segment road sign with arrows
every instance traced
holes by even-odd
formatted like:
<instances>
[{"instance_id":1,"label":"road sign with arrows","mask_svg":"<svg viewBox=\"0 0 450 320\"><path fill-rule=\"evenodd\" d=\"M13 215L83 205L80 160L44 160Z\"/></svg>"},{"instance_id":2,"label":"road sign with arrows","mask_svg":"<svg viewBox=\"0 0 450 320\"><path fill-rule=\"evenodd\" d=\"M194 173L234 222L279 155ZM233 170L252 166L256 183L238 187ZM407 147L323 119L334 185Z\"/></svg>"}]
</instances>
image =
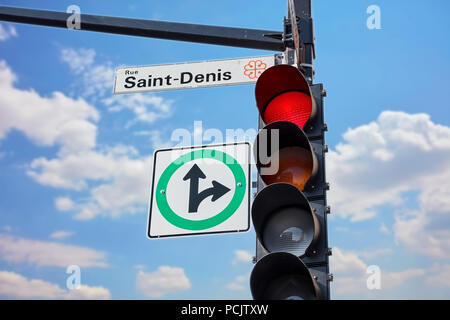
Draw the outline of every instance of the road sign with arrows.
<instances>
[{"instance_id":1,"label":"road sign with arrows","mask_svg":"<svg viewBox=\"0 0 450 320\"><path fill-rule=\"evenodd\" d=\"M249 231L250 190L251 186L250 176L250 147L248 143L232 143L228 144L156 150L155 154L149 213L148 236L154 238L219 233Z\"/></svg>"}]
</instances>

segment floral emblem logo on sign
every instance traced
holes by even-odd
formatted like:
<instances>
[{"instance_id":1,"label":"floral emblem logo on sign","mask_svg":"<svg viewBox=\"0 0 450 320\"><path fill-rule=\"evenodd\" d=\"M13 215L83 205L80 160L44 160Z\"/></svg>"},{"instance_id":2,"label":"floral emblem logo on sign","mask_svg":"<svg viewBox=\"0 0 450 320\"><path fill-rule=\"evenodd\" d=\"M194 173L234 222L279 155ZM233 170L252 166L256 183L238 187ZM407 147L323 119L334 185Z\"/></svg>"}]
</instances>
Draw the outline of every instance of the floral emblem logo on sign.
<instances>
[{"instance_id":1,"label":"floral emblem logo on sign","mask_svg":"<svg viewBox=\"0 0 450 320\"><path fill-rule=\"evenodd\" d=\"M244 75L251 79L255 79L259 77L266 69L268 65L261 60L250 60L248 64L244 66Z\"/></svg>"}]
</instances>

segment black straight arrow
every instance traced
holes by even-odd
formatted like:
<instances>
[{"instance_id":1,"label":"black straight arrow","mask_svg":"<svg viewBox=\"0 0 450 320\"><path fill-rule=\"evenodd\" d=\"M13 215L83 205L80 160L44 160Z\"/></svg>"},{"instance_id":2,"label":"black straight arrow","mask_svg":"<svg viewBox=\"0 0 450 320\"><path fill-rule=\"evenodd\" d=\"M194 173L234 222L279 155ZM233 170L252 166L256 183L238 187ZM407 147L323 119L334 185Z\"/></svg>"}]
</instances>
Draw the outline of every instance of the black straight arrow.
<instances>
[{"instance_id":1,"label":"black straight arrow","mask_svg":"<svg viewBox=\"0 0 450 320\"><path fill-rule=\"evenodd\" d=\"M185 181L190 180L189 206L189 213L197 212L200 203L208 197L212 196L211 202L213 202L217 200L231 190L225 186L214 180L212 182L212 187L206 189L199 193L199 180L207 178L202 171L195 163L192 168L188 172L183 179Z\"/></svg>"}]
</instances>

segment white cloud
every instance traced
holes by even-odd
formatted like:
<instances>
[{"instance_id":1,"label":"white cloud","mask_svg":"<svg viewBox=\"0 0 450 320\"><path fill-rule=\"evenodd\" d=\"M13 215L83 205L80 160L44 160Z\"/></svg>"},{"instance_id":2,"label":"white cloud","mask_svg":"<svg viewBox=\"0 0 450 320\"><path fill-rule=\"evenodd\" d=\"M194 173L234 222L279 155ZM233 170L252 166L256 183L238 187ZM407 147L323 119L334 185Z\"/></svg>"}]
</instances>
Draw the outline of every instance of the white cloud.
<instances>
[{"instance_id":1,"label":"white cloud","mask_svg":"<svg viewBox=\"0 0 450 320\"><path fill-rule=\"evenodd\" d=\"M450 265L435 265L431 268L431 272L434 274L428 277L426 281L428 285L435 287L450 287Z\"/></svg>"},{"instance_id":2,"label":"white cloud","mask_svg":"<svg viewBox=\"0 0 450 320\"><path fill-rule=\"evenodd\" d=\"M81 48L77 50L70 48L65 48L61 50L61 60L66 63L74 74L77 75L78 80L77 85L81 82L82 88L82 94L85 98L89 97L95 100L100 97L104 97L108 93L112 93L114 78L114 70L110 63L102 65L94 64L96 55L95 49L89 49Z\"/></svg>"},{"instance_id":3,"label":"white cloud","mask_svg":"<svg viewBox=\"0 0 450 320\"><path fill-rule=\"evenodd\" d=\"M395 222L393 230L396 241L404 245L411 251L439 258L450 258L450 128L432 122L428 114L409 114L402 112L385 111L381 113L377 121L347 131L344 135L345 142L338 144L335 151L331 151L327 160L328 168L327 174L332 184L329 194L330 203L338 216L356 221L371 218L377 214L377 207L388 204L395 207ZM411 202L406 202L407 195L418 194L417 200L419 207L415 209L408 208ZM381 231L387 233L389 229L381 227Z\"/></svg>"},{"instance_id":4,"label":"white cloud","mask_svg":"<svg viewBox=\"0 0 450 320\"><path fill-rule=\"evenodd\" d=\"M66 197L59 197L55 199L55 205L58 210L63 211L68 211L74 208L74 203L70 198Z\"/></svg>"},{"instance_id":5,"label":"white cloud","mask_svg":"<svg viewBox=\"0 0 450 320\"><path fill-rule=\"evenodd\" d=\"M74 73L78 74L84 71L93 64L96 54L95 50L91 49L86 49L82 48L77 51L71 48L65 48L61 50L61 60L68 64L70 68Z\"/></svg>"},{"instance_id":6,"label":"white cloud","mask_svg":"<svg viewBox=\"0 0 450 320\"><path fill-rule=\"evenodd\" d=\"M63 153L89 149L95 146L97 129L94 123L100 118L97 110L82 99L73 100L60 92L55 92L49 97L43 97L31 89L27 90L16 89L13 85L17 78L5 61L0 60L0 108L2 116L0 118L0 139L4 139L10 130L16 129L21 131L38 144L46 146L61 145Z\"/></svg>"},{"instance_id":7,"label":"white cloud","mask_svg":"<svg viewBox=\"0 0 450 320\"><path fill-rule=\"evenodd\" d=\"M100 215L117 217L125 213L133 213L145 211L148 195L151 158L138 156L138 152L132 147L120 145L113 147L104 147L100 151L96 144L97 127L94 123L100 119L97 110L82 99L74 100L57 91L50 98L42 97L33 90L20 90L13 87L16 77L4 61L0 61L0 108L2 115L0 119L0 139L4 139L9 131L13 129L20 130L38 144L48 146L59 145L61 148L56 158L50 159L41 157L33 160L28 167L27 174L37 182L43 185L80 191L90 189L90 196L79 201L66 197L58 197L55 201L56 208L62 211L75 211L75 218L87 220ZM94 90L97 97L103 97L106 86L113 84L113 70L105 65L94 65L95 51L91 49L62 49L62 60L68 63L75 74L81 74L93 83L84 82L85 89ZM157 96L134 95L133 98L128 98L123 101L132 105L123 105L111 98L115 108L130 108L134 110L138 120L151 122L170 113L170 103ZM91 183L96 183L95 187L91 187Z\"/></svg>"},{"instance_id":8,"label":"white cloud","mask_svg":"<svg viewBox=\"0 0 450 320\"><path fill-rule=\"evenodd\" d=\"M253 258L253 256L249 251L243 250L235 250L234 252L235 256L232 262L232 264L236 264L240 262L248 263L252 262Z\"/></svg>"},{"instance_id":9,"label":"white cloud","mask_svg":"<svg viewBox=\"0 0 450 320\"><path fill-rule=\"evenodd\" d=\"M113 95L114 73L114 69L112 63L108 62L101 64L95 64L96 51L92 49L82 49L76 50L67 48L62 50L61 54L64 62L66 62L74 73L81 76L82 89L82 95L87 98L97 101L98 100L106 106L110 112L116 112L124 110L129 110L134 113L135 119L127 124L128 127L138 121L142 122L153 123L157 120L171 116L172 112L172 102L154 94L142 93L137 93L129 95Z\"/></svg>"},{"instance_id":10,"label":"white cloud","mask_svg":"<svg viewBox=\"0 0 450 320\"><path fill-rule=\"evenodd\" d=\"M55 239L62 240L67 238L73 235L75 233L71 231L67 231L61 230L60 231L56 231L51 234L50 237L50 238Z\"/></svg>"},{"instance_id":11,"label":"white cloud","mask_svg":"<svg viewBox=\"0 0 450 320\"><path fill-rule=\"evenodd\" d=\"M356 273L354 274L366 273L367 265L360 259L356 253L352 252L346 252L337 247L334 247L332 256L330 258L330 268L336 275L340 273Z\"/></svg>"},{"instance_id":12,"label":"white cloud","mask_svg":"<svg viewBox=\"0 0 450 320\"><path fill-rule=\"evenodd\" d=\"M373 217L377 212L375 207L386 204L397 205L402 203L402 193L409 191L420 191L422 204L431 204L433 192L439 186L441 190L438 203L439 209L449 212L450 194L450 180L450 128L433 123L427 114L409 114L402 112L385 111L378 117L377 121L347 131L344 135L345 142L338 144L335 151L330 152L327 160L328 168L327 174L332 184L329 196L335 212L342 217L349 217L355 221ZM445 183L443 186L436 183L436 179Z\"/></svg>"},{"instance_id":13,"label":"white cloud","mask_svg":"<svg viewBox=\"0 0 450 320\"><path fill-rule=\"evenodd\" d=\"M0 119L0 139L4 139L9 131L13 129L20 130L38 144L47 146L59 145L61 148L56 158L50 159L42 157L32 160L26 173L37 182L43 185L79 191L89 189L90 197L79 200L67 197L58 197L55 201L55 205L60 211L75 211L75 218L87 220L100 215L117 217L125 213L144 212L148 198L151 157L140 157L133 147L120 145L112 147L102 147L101 151L96 144L97 127L95 123L99 118L98 111L82 99L74 100L57 91L49 98L41 96L33 90L20 90L13 87L16 77L4 61L0 61L0 108L2 115ZM71 67L76 73L83 69L97 70L93 61L95 57L95 51L85 49L77 51L65 49L64 61L72 62ZM146 114L146 104L153 104L158 112L166 113L170 111L170 105L162 99L155 96L137 97L133 107L143 121L153 121Z\"/></svg>"},{"instance_id":14,"label":"white cloud","mask_svg":"<svg viewBox=\"0 0 450 320\"><path fill-rule=\"evenodd\" d=\"M234 282L232 282L228 284L227 283L226 287L228 290L233 291L244 291L245 289L244 285L240 283Z\"/></svg>"},{"instance_id":15,"label":"white cloud","mask_svg":"<svg viewBox=\"0 0 450 320\"><path fill-rule=\"evenodd\" d=\"M136 286L139 292L148 297L153 298L158 298L171 293L188 290L191 286L190 281L182 268L167 266L160 266L157 271L151 273L147 273L141 270L138 271L136 279Z\"/></svg>"},{"instance_id":16,"label":"white cloud","mask_svg":"<svg viewBox=\"0 0 450 320\"><path fill-rule=\"evenodd\" d=\"M383 223L380 226L379 230L381 230L379 231L385 234L389 234L391 233L387 226Z\"/></svg>"},{"instance_id":17,"label":"white cloud","mask_svg":"<svg viewBox=\"0 0 450 320\"><path fill-rule=\"evenodd\" d=\"M80 285L80 287L76 289L70 290L68 292L64 297L64 299L71 300L107 300L111 299L111 295L108 289L99 286L95 287L92 287L84 285Z\"/></svg>"},{"instance_id":18,"label":"white cloud","mask_svg":"<svg viewBox=\"0 0 450 320\"><path fill-rule=\"evenodd\" d=\"M0 271L0 296L4 296L9 298L26 299L67 299L71 300L90 299L95 300L110 299L111 296L109 290L102 287L90 287L82 284L79 289L69 290L64 290L57 285L40 279L32 279L30 280L19 274L7 271Z\"/></svg>"},{"instance_id":19,"label":"white cloud","mask_svg":"<svg viewBox=\"0 0 450 320\"><path fill-rule=\"evenodd\" d=\"M17 238L7 235L0 234L0 259L12 263L26 263L35 265L39 267L53 266L65 268L70 265L77 265L82 268L95 267L107 267L106 254L107 253L88 248L54 242L48 242L36 240L31 240L24 238Z\"/></svg>"},{"instance_id":20,"label":"white cloud","mask_svg":"<svg viewBox=\"0 0 450 320\"><path fill-rule=\"evenodd\" d=\"M17 37L18 35L16 30L14 26L10 25L7 27L6 27L1 24L0 25L0 42L3 41L5 41L13 37Z\"/></svg>"},{"instance_id":21,"label":"white cloud","mask_svg":"<svg viewBox=\"0 0 450 320\"><path fill-rule=\"evenodd\" d=\"M134 133L135 135L140 136L149 136L153 149L163 149L172 147L174 143L170 141L163 141L161 137L161 132L157 130L141 130L143 131L138 131Z\"/></svg>"},{"instance_id":22,"label":"white cloud","mask_svg":"<svg viewBox=\"0 0 450 320\"><path fill-rule=\"evenodd\" d=\"M27 174L42 185L79 191L88 189L90 194L88 198L84 197L79 200L67 197L58 197L55 201L55 205L58 210L74 212L76 219L88 220L98 216L118 217L125 213L144 212L148 199L148 193L150 185L151 157L139 157L137 150L129 146L118 145L113 147L103 147L100 151L96 144L96 137L97 127L88 121L92 125L92 129L77 133L78 138L64 140L62 144L63 148L56 158L50 159L42 157L33 160L28 167ZM63 49L62 54L63 61L68 63L75 74L83 73L83 77L86 77L84 85L86 90L94 90L97 97L104 97L103 89L113 82L113 73L112 69L107 72L108 67L104 65L94 65L95 51L91 49ZM154 96L143 96L139 95L129 101L134 101L133 108L143 121L156 121L146 112L147 104L153 104L156 109L164 113L169 112L170 105L161 98ZM59 113L50 112L44 115L48 124L44 127L54 128L58 131L52 123L58 122L52 118ZM5 84L10 84L15 75L7 68L3 77ZM35 135L42 134L41 123L37 122ZM11 127L11 117L6 117L5 122ZM75 139L87 142L84 146ZM10 102L5 102L8 108L12 108ZM47 138L48 144L56 139ZM74 116L66 112L68 119ZM35 123L35 117L28 120ZM28 126L24 126L25 130L30 130ZM2 129L0 119L0 135ZM20 131L23 128L16 125ZM90 139L80 139L84 136ZM103 77L99 81L96 77ZM32 107L37 107L35 102ZM158 139L157 135L152 138ZM84 92L87 96L91 94ZM87 75L92 72L91 76ZM95 183L94 187L90 186Z\"/></svg>"},{"instance_id":23,"label":"white cloud","mask_svg":"<svg viewBox=\"0 0 450 320\"><path fill-rule=\"evenodd\" d=\"M90 196L86 199L74 204L72 200L67 198L58 198L56 204L57 208L61 210L71 210L76 213L75 218L82 220L88 220L100 215L104 216L117 217L123 214L131 214L144 211L148 201L148 194L150 186L151 157L135 158L128 157L137 153L135 149L122 146L118 146L101 152L91 151L64 155L54 159L48 160L44 158L35 159L31 165L28 174L41 184L63 189L82 190L88 188L90 180L100 182L97 186L90 189Z\"/></svg>"},{"instance_id":24,"label":"white cloud","mask_svg":"<svg viewBox=\"0 0 450 320\"><path fill-rule=\"evenodd\" d=\"M80 205L82 209L77 217L80 219L88 219L99 214L117 217L123 214L133 214L139 212L144 212L148 201L150 187L151 157L147 158L135 160L125 158L119 165L121 169L114 173L114 182L110 184L104 184L91 190L91 199L86 203Z\"/></svg>"},{"instance_id":25,"label":"white cloud","mask_svg":"<svg viewBox=\"0 0 450 320\"><path fill-rule=\"evenodd\" d=\"M398 272L392 272L386 271L381 268L381 290L369 290L367 287L367 280L370 275L367 271L368 266L356 253L348 251L344 251L336 247L333 250L333 254L330 258L330 268L334 275L334 279L332 288L335 293L344 295L361 293L366 294L376 294L377 291L389 290L399 286L409 279L415 277L422 276L426 273L424 269L409 269Z\"/></svg>"},{"instance_id":26,"label":"white cloud","mask_svg":"<svg viewBox=\"0 0 450 320\"><path fill-rule=\"evenodd\" d=\"M137 93L130 95L117 95L104 99L103 103L108 107L110 111L115 112L121 111L125 109L131 110L135 115L135 120L129 123L128 126L138 121L152 123L160 119L166 118L172 116L172 101L163 99L162 97L152 94Z\"/></svg>"},{"instance_id":27,"label":"white cloud","mask_svg":"<svg viewBox=\"0 0 450 320\"><path fill-rule=\"evenodd\" d=\"M104 96L111 95L113 91L114 77L114 70L110 63L103 65L93 65L88 71L83 73L83 83L84 88L83 96L90 97L95 100Z\"/></svg>"},{"instance_id":28,"label":"white cloud","mask_svg":"<svg viewBox=\"0 0 450 320\"><path fill-rule=\"evenodd\" d=\"M411 278L417 277L425 275L426 271L427 270L421 269L408 269L410 270L406 270L398 272L394 272L382 273L382 289L390 289L398 286L402 284L407 280Z\"/></svg>"},{"instance_id":29,"label":"white cloud","mask_svg":"<svg viewBox=\"0 0 450 320\"><path fill-rule=\"evenodd\" d=\"M57 158L49 160L45 158L39 158L32 161L28 174L41 184L59 188L78 190L86 189L88 186L87 180L98 180L103 181L111 179L113 174L119 170L118 163L127 159L125 155L116 153L114 150L105 152L90 151L66 154Z\"/></svg>"},{"instance_id":30,"label":"white cloud","mask_svg":"<svg viewBox=\"0 0 450 320\"><path fill-rule=\"evenodd\" d=\"M233 291L243 291L248 288L249 284L249 275L242 275L235 277L235 278L232 282L227 284L226 287L228 290Z\"/></svg>"},{"instance_id":31,"label":"white cloud","mask_svg":"<svg viewBox=\"0 0 450 320\"><path fill-rule=\"evenodd\" d=\"M12 272L4 271L0 271L0 295L13 298L26 299L40 298L47 299L56 299L64 295L65 291L55 284L54 284L41 280L34 279L30 280L19 274Z\"/></svg>"},{"instance_id":32,"label":"white cloud","mask_svg":"<svg viewBox=\"0 0 450 320\"><path fill-rule=\"evenodd\" d=\"M395 240L405 245L410 251L420 253L435 258L450 258L450 233L448 221L444 221L435 215L429 213L418 211L414 211L406 214L397 216L396 219L393 230L394 230Z\"/></svg>"},{"instance_id":33,"label":"white cloud","mask_svg":"<svg viewBox=\"0 0 450 320\"><path fill-rule=\"evenodd\" d=\"M378 248L380 249L368 250L364 250L360 252L359 251L359 256L366 259L373 259L382 256L389 255L393 254L393 250L390 248Z\"/></svg>"}]
</instances>

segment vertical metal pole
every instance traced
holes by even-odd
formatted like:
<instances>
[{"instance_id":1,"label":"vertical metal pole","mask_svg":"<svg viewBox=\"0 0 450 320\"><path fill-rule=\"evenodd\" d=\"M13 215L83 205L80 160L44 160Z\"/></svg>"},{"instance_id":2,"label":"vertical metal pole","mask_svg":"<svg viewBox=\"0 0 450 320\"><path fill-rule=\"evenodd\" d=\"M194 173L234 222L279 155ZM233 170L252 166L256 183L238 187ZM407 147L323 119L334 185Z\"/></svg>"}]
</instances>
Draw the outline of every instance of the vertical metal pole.
<instances>
[{"instance_id":1,"label":"vertical metal pole","mask_svg":"<svg viewBox=\"0 0 450 320\"><path fill-rule=\"evenodd\" d=\"M297 22L299 26L299 35L300 41L305 44L305 59L303 68L304 70L304 74L308 81L313 82L314 73L313 64L313 59L315 58L314 39L314 32L312 16L312 0L294 0L295 11L297 18Z\"/></svg>"}]
</instances>

